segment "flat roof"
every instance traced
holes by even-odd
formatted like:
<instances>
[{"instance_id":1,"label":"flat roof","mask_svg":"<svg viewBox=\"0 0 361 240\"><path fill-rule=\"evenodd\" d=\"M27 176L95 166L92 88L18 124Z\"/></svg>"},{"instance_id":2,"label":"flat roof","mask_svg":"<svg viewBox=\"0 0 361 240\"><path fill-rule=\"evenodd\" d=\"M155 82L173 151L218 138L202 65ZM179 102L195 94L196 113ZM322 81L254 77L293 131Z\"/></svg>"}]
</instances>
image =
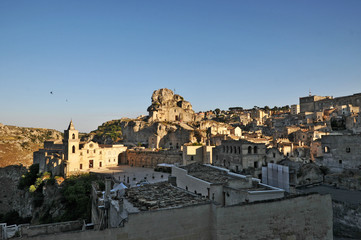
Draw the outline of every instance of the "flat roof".
<instances>
[{"instance_id":1,"label":"flat roof","mask_svg":"<svg viewBox=\"0 0 361 240\"><path fill-rule=\"evenodd\" d=\"M189 192L179 188L175 187L170 184L166 182L159 182L161 183L149 184L138 187L135 187L126 189L125 194L127 201L131 203L135 207L142 211L155 210L160 209L181 207L194 205L199 204L203 204L210 203L210 200L195 194Z\"/></svg>"},{"instance_id":2,"label":"flat roof","mask_svg":"<svg viewBox=\"0 0 361 240\"><path fill-rule=\"evenodd\" d=\"M227 173L229 172L225 171L215 168L210 167L200 164L194 163L196 164L191 164L186 166L182 166L183 169L187 170L188 174L195 177L210 183L218 184L227 182L228 180L233 178Z\"/></svg>"}]
</instances>

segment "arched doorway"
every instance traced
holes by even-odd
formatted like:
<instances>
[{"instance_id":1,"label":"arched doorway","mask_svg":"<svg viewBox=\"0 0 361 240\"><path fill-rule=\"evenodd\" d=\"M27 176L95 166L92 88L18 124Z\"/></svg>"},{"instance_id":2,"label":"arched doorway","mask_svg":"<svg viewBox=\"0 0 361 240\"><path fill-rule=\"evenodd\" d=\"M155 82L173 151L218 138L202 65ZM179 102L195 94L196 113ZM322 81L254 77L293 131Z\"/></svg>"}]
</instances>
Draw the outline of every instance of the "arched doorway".
<instances>
[{"instance_id":1,"label":"arched doorway","mask_svg":"<svg viewBox=\"0 0 361 240\"><path fill-rule=\"evenodd\" d=\"M121 152L123 153L119 153L118 158L118 165L128 165L128 160L126 154L126 152Z\"/></svg>"}]
</instances>

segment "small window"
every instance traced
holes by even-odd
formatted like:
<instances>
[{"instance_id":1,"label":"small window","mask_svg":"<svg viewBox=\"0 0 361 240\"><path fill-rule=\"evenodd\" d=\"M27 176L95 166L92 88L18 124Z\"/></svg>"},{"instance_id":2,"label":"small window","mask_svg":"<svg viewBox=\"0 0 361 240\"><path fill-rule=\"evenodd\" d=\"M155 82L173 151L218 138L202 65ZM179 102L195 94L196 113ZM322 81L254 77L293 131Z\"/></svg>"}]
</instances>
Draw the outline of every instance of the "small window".
<instances>
[{"instance_id":1,"label":"small window","mask_svg":"<svg viewBox=\"0 0 361 240\"><path fill-rule=\"evenodd\" d=\"M80 164L80 168L81 170L83 166L81 165L83 164Z\"/></svg>"},{"instance_id":2,"label":"small window","mask_svg":"<svg viewBox=\"0 0 361 240\"><path fill-rule=\"evenodd\" d=\"M258 162L254 162L254 168L258 168Z\"/></svg>"},{"instance_id":3,"label":"small window","mask_svg":"<svg viewBox=\"0 0 361 240\"><path fill-rule=\"evenodd\" d=\"M348 146L346 149L347 154L348 153L350 153L350 148Z\"/></svg>"},{"instance_id":4,"label":"small window","mask_svg":"<svg viewBox=\"0 0 361 240\"><path fill-rule=\"evenodd\" d=\"M73 132L72 137L72 139L75 139L75 134Z\"/></svg>"},{"instance_id":5,"label":"small window","mask_svg":"<svg viewBox=\"0 0 361 240\"><path fill-rule=\"evenodd\" d=\"M248 153L251 154L252 152L252 147L250 145L248 148Z\"/></svg>"},{"instance_id":6,"label":"small window","mask_svg":"<svg viewBox=\"0 0 361 240\"><path fill-rule=\"evenodd\" d=\"M273 158L277 157L276 156L275 152L274 154L273 152Z\"/></svg>"},{"instance_id":7,"label":"small window","mask_svg":"<svg viewBox=\"0 0 361 240\"><path fill-rule=\"evenodd\" d=\"M102 167L102 162L99 162L99 167Z\"/></svg>"},{"instance_id":8,"label":"small window","mask_svg":"<svg viewBox=\"0 0 361 240\"><path fill-rule=\"evenodd\" d=\"M258 147L256 146L254 146L254 154L257 154L258 152Z\"/></svg>"},{"instance_id":9,"label":"small window","mask_svg":"<svg viewBox=\"0 0 361 240\"><path fill-rule=\"evenodd\" d=\"M327 153L331 152L330 151L329 147L327 146L324 147L324 152Z\"/></svg>"},{"instance_id":10,"label":"small window","mask_svg":"<svg viewBox=\"0 0 361 240\"><path fill-rule=\"evenodd\" d=\"M89 168L93 168L93 160L89 160Z\"/></svg>"},{"instance_id":11,"label":"small window","mask_svg":"<svg viewBox=\"0 0 361 240\"><path fill-rule=\"evenodd\" d=\"M94 153L96 153L96 150L94 148Z\"/></svg>"},{"instance_id":12,"label":"small window","mask_svg":"<svg viewBox=\"0 0 361 240\"><path fill-rule=\"evenodd\" d=\"M89 150L87 150L87 154L89 154Z\"/></svg>"},{"instance_id":13,"label":"small window","mask_svg":"<svg viewBox=\"0 0 361 240\"><path fill-rule=\"evenodd\" d=\"M194 159L194 156L191 156L191 161L195 160Z\"/></svg>"},{"instance_id":14,"label":"small window","mask_svg":"<svg viewBox=\"0 0 361 240\"><path fill-rule=\"evenodd\" d=\"M72 153L75 153L75 146L72 146Z\"/></svg>"},{"instance_id":15,"label":"small window","mask_svg":"<svg viewBox=\"0 0 361 240\"><path fill-rule=\"evenodd\" d=\"M342 164L342 160L339 160L339 164Z\"/></svg>"}]
</instances>

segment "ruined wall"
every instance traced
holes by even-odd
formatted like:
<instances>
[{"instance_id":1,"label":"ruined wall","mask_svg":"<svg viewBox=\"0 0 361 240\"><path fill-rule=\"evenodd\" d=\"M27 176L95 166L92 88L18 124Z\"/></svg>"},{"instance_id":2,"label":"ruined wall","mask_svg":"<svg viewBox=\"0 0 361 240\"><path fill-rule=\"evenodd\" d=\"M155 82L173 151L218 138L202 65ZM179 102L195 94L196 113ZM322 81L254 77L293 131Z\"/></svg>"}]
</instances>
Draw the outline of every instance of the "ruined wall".
<instances>
[{"instance_id":1,"label":"ruined wall","mask_svg":"<svg viewBox=\"0 0 361 240\"><path fill-rule=\"evenodd\" d=\"M131 150L126 152L128 164L132 166L153 168L157 166L157 164L161 163L165 163L172 164L177 163L182 164L182 152L174 151L161 151L157 152L149 151L137 151Z\"/></svg>"}]
</instances>

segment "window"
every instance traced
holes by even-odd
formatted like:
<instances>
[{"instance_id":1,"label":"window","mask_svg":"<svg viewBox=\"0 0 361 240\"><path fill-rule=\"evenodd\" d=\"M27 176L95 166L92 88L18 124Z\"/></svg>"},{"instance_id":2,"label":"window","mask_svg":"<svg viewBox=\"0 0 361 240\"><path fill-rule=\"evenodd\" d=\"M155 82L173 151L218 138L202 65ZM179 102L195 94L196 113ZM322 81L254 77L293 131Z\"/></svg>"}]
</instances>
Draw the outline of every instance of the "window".
<instances>
[{"instance_id":1,"label":"window","mask_svg":"<svg viewBox=\"0 0 361 240\"><path fill-rule=\"evenodd\" d=\"M254 162L254 168L258 168L258 162Z\"/></svg>"},{"instance_id":2,"label":"window","mask_svg":"<svg viewBox=\"0 0 361 240\"><path fill-rule=\"evenodd\" d=\"M99 162L99 167L102 167L102 162Z\"/></svg>"},{"instance_id":3,"label":"window","mask_svg":"<svg viewBox=\"0 0 361 240\"><path fill-rule=\"evenodd\" d=\"M248 153L251 154L252 152L252 147L250 145L248 148Z\"/></svg>"},{"instance_id":4,"label":"window","mask_svg":"<svg viewBox=\"0 0 361 240\"><path fill-rule=\"evenodd\" d=\"M238 153L241 154L241 149L242 148L238 147Z\"/></svg>"},{"instance_id":5,"label":"window","mask_svg":"<svg viewBox=\"0 0 361 240\"><path fill-rule=\"evenodd\" d=\"M87 150L87 154L89 154L89 150Z\"/></svg>"},{"instance_id":6,"label":"window","mask_svg":"<svg viewBox=\"0 0 361 240\"><path fill-rule=\"evenodd\" d=\"M94 148L94 153L96 153L96 150Z\"/></svg>"},{"instance_id":7,"label":"window","mask_svg":"<svg viewBox=\"0 0 361 240\"><path fill-rule=\"evenodd\" d=\"M327 146L324 147L324 152L327 153L331 152L330 151L329 147Z\"/></svg>"},{"instance_id":8,"label":"window","mask_svg":"<svg viewBox=\"0 0 361 240\"><path fill-rule=\"evenodd\" d=\"M75 153L75 146L72 146L72 153Z\"/></svg>"},{"instance_id":9,"label":"window","mask_svg":"<svg viewBox=\"0 0 361 240\"><path fill-rule=\"evenodd\" d=\"M258 147L256 146L254 146L254 154L257 154L258 152Z\"/></svg>"},{"instance_id":10,"label":"window","mask_svg":"<svg viewBox=\"0 0 361 240\"><path fill-rule=\"evenodd\" d=\"M75 134L73 132L72 137L72 139L75 139Z\"/></svg>"},{"instance_id":11,"label":"window","mask_svg":"<svg viewBox=\"0 0 361 240\"><path fill-rule=\"evenodd\" d=\"M350 153L350 147L347 147L346 150L347 153Z\"/></svg>"},{"instance_id":12,"label":"window","mask_svg":"<svg viewBox=\"0 0 361 240\"><path fill-rule=\"evenodd\" d=\"M191 156L191 161L195 160L194 159L194 156Z\"/></svg>"},{"instance_id":13,"label":"window","mask_svg":"<svg viewBox=\"0 0 361 240\"><path fill-rule=\"evenodd\" d=\"M89 160L89 168L93 168L93 160Z\"/></svg>"},{"instance_id":14,"label":"window","mask_svg":"<svg viewBox=\"0 0 361 240\"><path fill-rule=\"evenodd\" d=\"M234 148L234 154L238 153L237 152L237 148L235 146Z\"/></svg>"},{"instance_id":15,"label":"window","mask_svg":"<svg viewBox=\"0 0 361 240\"><path fill-rule=\"evenodd\" d=\"M339 164L342 164L342 160L339 160Z\"/></svg>"},{"instance_id":16,"label":"window","mask_svg":"<svg viewBox=\"0 0 361 240\"><path fill-rule=\"evenodd\" d=\"M273 152L273 158L277 157L276 156L275 152L274 154Z\"/></svg>"},{"instance_id":17,"label":"window","mask_svg":"<svg viewBox=\"0 0 361 240\"><path fill-rule=\"evenodd\" d=\"M223 152L225 152L225 146L223 144Z\"/></svg>"}]
</instances>

